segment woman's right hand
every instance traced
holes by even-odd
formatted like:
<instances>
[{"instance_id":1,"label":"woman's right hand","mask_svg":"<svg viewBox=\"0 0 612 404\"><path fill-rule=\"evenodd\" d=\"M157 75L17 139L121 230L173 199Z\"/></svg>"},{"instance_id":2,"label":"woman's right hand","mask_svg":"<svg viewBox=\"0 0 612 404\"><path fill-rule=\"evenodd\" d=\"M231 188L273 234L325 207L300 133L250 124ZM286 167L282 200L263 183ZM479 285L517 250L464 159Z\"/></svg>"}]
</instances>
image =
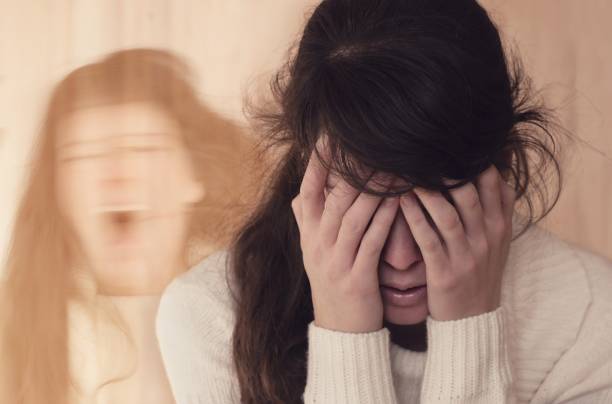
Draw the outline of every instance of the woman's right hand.
<instances>
[{"instance_id":1,"label":"woman's right hand","mask_svg":"<svg viewBox=\"0 0 612 404\"><path fill-rule=\"evenodd\" d=\"M313 151L302 182L299 195L292 201L292 207L299 229L304 266L311 286L315 326L342 332L361 333L376 331L383 327L383 306L379 288L378 271L380 256L399 206L398 198L384 198L360 192L341 179L325 196L328 172ZM320 151L321 156L325 159L325 150Z\"/></svg>"}]
</instances>

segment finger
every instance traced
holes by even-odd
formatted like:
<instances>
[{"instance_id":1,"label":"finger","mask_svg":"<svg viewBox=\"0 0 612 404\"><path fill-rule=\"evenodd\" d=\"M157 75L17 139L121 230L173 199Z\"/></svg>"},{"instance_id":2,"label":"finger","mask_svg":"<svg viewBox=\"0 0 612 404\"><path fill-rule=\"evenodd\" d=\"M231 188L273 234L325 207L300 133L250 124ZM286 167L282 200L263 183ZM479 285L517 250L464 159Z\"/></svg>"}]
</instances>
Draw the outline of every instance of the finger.
<instances>
[{"instance_id":1,"label":"finger","mask_svg":"<svg viewBox=\"0 0 612 404\"><path fill-rule=\"evenodd\" d=\"M483 241L486 241L486 237L483 214L483 210L476 187L471 183L467 183L460 187L451 189L449 191L455 207L458 212L464 227L465 233L468 239L472 245L477 244ZM447 185L451 185L449 181L445 181Z\"/></svg>"},{"instance_id":2,"label":"finger","mask_svg":"<svg viewBox=\"0 0 612 404\"><path fill-rule=\"evenodd\" d=\"M343 262L348 262L353 263L356 256L357 250L366 230L383 198L379 196L363 193L361 192L344 216L339 230L336 245L339 259Z\"/></svg>"},{"instance_id":3,"label":"finger","mask_svg":"<svg viewBox=\"0 0 612 404\"><path fill-rule=\"evenodd\" d=\"M504 217L506 218L506 222L511 228L512 222L512 218L514 214L514 208L516 201L516 192L514 188L509 184L502 182L502 205Z\"/></svg>"},{"instance_id":4,"label":"finger","mask_svg":"<svg viewBox=\"0 0 612 404\"><path fill-rule=\"evenodd\" d=\"M312 153L301 184L300 190L302 210L302 224L307 225L310 223L318 223L324 208L324 196L323 192L327 178L327 171L314 150Z\"/></svg>"},{"instance_id":5,"label":"finger","mask_svg":"<svg viewBox=\"0 0 612 404\"><path fill-rule=\"evenodd\" d=\"M354 266L354 271L367 271L373 268L378 269L381 254L398 211L399 203L397 196L389 198L385 198L380 204L370 224L361 240L355 259Z\"/></svg>"},{"instance_id":6,"label":"finger","mask_svg":"<svg viewBox=\"0 0 612 404\"><path fill-rule=\"evenodd\" d=\"M461 219L457 211L444 197L441 193L418 188L414 190L419 199L430 216L441 235L449 255L453 259L461 259L471 251Z\"/></svg>"},{"instance_id":7,"label":"finger","mask_svg":"<svg viewBox=\"0 0 612 404\"><path fill-rule=\"evenodd\" d=\"M297 225L298 225L298 229L301 229L302 213L302 209L301 202L299 194L292 201L291 205Z\"/></svg>"},{"instance_id":8,"label":"finger","mask_svg":"<svg viewBox=\"0 0 612 404\"><path fill-rule=\"evenodd\" d=\"M447 262L446 252L439 236L429 223L424 213L418 203L416 195L412 192L408 192L401 197L400 202L400 208L418 245L427 267L434 271L443 269Z\"/></svg>"},{"instance_id":9,"label":"finger","mask_svg":"<svg viewBox=\"0 0 612 404\"><path fill-rule=\"evenodd\" d=\"M477 187L481 203L483 207L485 220L485 225L503 219L501 195L501 178L497 168L493 165L492 165L480 174L477 180Z\"/></svg>"},{"instance_id":10,"label":"finger","mask_svg":"<svg viewBox=\"0 0 612 404\"><path fill-rule=\"evenodd\" d=\"M345 214L359 195L359 191L341 178L329 192L326 198L319 229L319 234L321 241L327 245L333 245L337 240L340 227Z\"/></svg>"}]
</instances>

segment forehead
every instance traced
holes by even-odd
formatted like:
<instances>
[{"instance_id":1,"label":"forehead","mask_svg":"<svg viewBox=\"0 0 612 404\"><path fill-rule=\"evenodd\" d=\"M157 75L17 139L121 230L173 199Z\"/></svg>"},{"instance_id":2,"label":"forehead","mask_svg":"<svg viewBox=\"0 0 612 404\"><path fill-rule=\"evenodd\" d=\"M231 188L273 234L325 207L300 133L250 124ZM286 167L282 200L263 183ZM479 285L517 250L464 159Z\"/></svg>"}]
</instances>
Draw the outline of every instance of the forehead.
<instances>
[{"instance_id":1,"label":"forehead","mask_svg":"<svg viewBox=\"0 0 612 404\"><path fill-rule=\"evenodd\" d=\"M169 114L155 104L142 102L106 105L80 109L70 113L59 121L58 128L59 137L57 141L59 146L91 141L118 138L132 138L155 137L159 135L175 134L179 132L179 125Z\"/></svg>"}]
</instances>

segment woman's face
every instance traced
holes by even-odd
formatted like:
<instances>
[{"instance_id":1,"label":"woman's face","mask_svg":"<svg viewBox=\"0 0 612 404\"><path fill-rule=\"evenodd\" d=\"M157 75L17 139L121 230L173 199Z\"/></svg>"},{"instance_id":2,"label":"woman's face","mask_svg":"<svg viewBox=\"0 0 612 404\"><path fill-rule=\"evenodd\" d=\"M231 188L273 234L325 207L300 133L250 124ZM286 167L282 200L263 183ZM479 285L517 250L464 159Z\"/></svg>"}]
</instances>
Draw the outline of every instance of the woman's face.
<instances>
[{"instance_id":1,"label":"woman's face","mask_svg":"<svg viewBox=\"0 0 612 404\"><path fill-rule=\"evenodd\" d=\"M402 212L398 211L386 241L385 246L382 252L378 270L381 295L383 303L385 321L398 325L410 325L419 323L427 319L428 311L426 287L414 292L408 289L418 286L426 285L426 279L425 264L419 248L406 221ZM326 194L336 185L339 180L337 176L331 175L328 179Z\"/></svg>"},{"instance_id":2,"label":"woman's face","mask_svg":"<svg viewBox=\"0 0 612 404\"><path fill-rule=\"evenodd\" d=\"M152 103L127 103L100 106L78 110L63 118L57 128L56 193L61 211L78 236L82 253L77 264L93 271L101 293L126 295L159 293L176 274L185 269L183 259L188 226L189 206L203 197L203 188L195 179L189 157L183 143L179 125L170 115Z\"/></svg>"}]
</instances>

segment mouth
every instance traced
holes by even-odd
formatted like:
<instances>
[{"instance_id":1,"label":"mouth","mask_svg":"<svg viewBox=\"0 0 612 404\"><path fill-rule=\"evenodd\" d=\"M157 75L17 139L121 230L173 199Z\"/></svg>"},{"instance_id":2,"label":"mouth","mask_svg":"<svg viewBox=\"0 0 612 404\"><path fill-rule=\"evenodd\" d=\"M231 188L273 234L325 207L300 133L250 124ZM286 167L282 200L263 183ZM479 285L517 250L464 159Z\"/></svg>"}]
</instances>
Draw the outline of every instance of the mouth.
<instances>
[{"instance_id":1,"label":"mouth","mask_svg":"<svg viewBox=\"0 0 612 404\"><path fill-rule=\"evenodd\" d=\"M380 287L384 287L396 290L402 292L409 291L407 290L417 289L421 287L426 286L426 282L420 283L405 283L407 282L402 283L390 281L391 282L382 283L382 281Z\"/></svg>"},{"instance_id":2,"label":"mouth","mask_svg":"<svg viewBox=\"0 0 612 404\"><path fill-rule=\"evenodd\" d=\"M409 307L426 302L427 292L427 288L426 283L422 285L419 285L410 287L400 288L392 286L382 285L380 286L381 294L384 302L390 305L400 307Z\"/></svg>"},{"instance_id":3,"label":"mouth","mask_svg":"<svg viewBox=\"0 0 612 404\"><path fill-rule=\"evenodd\" d=\"M103 224L107 239L111 245L117 246L132 243L135 239L137 227L144 220L147 209L141 205L115 205L113 206L106 206L99 210L99 216Z\"/></svg>"}]
</instances>

